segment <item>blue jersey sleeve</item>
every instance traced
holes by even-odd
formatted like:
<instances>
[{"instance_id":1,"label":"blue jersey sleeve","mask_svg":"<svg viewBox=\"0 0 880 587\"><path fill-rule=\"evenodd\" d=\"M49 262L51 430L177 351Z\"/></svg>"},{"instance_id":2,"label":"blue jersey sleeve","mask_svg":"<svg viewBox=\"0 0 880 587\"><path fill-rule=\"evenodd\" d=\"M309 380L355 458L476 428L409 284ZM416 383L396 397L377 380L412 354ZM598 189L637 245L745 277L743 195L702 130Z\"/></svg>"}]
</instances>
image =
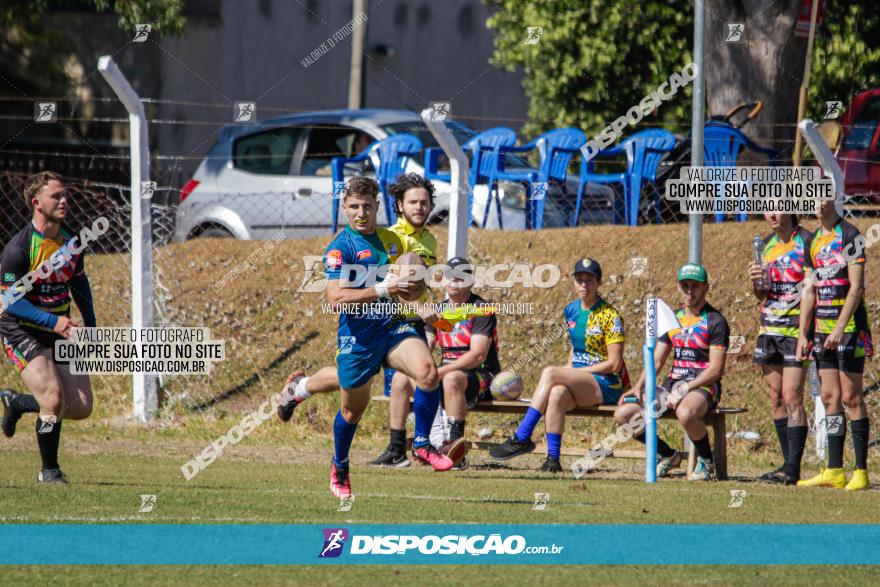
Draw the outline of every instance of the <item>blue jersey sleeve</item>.
<instances>
[{"instance_id":1,"label":"blue jersey sleeve","mask_svg":"<svg viewBox=\"0 0 880 587\"><path fill-rule=\"evenodd\" d=\"M343 265L352 264L355 260L348 242L340 234L331 243L325 251L323 260L325 277L329 280L338 280L341 278Z\"/></svg>"}]
</instances>

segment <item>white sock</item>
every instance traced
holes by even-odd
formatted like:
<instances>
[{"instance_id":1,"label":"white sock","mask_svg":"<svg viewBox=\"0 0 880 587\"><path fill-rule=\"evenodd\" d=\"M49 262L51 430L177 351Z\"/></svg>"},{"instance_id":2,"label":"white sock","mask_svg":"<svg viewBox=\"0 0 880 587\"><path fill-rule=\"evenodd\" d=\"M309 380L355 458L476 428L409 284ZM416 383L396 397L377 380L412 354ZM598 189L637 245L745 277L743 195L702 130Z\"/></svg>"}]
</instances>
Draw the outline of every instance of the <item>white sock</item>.
<instances>
[{"instance_id":1,"label":"white sock","mask_svg":"<svg viewBox=\"0 0 880 587\"><path fill-rule=\"evenodd\" d=\"M306 384L309 378L310 377L302 377L297 383L295 387L294 396L297 401L300 402L306 399L311 395L306 389Z\"/></svg>"},{"instance_id":2,"label":"white sock","mask_svg":"<svg viewBox=\"0 0 880 587\"><path fill-rule=\"evenodd\" d=\"M447 436L444 424L446 413L441 407L437 410L430 434L430 441L433 446L438 449L443 446L447 439Z\"/></svg>"}]
</instances>

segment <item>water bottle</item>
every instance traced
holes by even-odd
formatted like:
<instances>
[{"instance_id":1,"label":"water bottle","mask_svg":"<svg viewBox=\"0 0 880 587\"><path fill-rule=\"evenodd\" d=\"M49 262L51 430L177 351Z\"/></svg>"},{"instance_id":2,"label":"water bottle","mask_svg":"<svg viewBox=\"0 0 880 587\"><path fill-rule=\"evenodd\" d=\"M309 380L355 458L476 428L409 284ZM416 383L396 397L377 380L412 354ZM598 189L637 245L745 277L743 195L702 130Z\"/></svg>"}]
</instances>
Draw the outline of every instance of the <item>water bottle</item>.
<instances>
[{"instance_id":1,"label":"water bottle","mask_svg":"<svg viewBox=\"0 0 880 587\"><path fill-rule=\"evenodd\" d=\"M808 374L806 388L807 393L812 397L817 398L820 396L820 384L816 364L812 361L808 370Z\"/></svg>"},{"instance_id":2,"label":"water bottle","mask_svg":"<svg viewBox=\"0 0 880 587\"><path fill-rule=\"evenodd\" d=\"M809 365L806 386L806 393L814 399L814 417L813 421L814 429L814 446L817 457L821 459L825 457L825 453L827 446L827 437L825 421L826 413L820 395L820 383L815 362Z\"/></svg>"},{"instance_id":3,"label":"water bottle","mask_svg":"<svg viewBox=\"0 0 880 587\"><path fill-rule=\"evenodd\" d=\"M756 236L753 240L753 259L756 264L763 266L763 255L764 243L761 237ZM754 281L756 289L763 290L768 290L769 286L766 277L762 277Z\"/></svg>"}]
</instances>

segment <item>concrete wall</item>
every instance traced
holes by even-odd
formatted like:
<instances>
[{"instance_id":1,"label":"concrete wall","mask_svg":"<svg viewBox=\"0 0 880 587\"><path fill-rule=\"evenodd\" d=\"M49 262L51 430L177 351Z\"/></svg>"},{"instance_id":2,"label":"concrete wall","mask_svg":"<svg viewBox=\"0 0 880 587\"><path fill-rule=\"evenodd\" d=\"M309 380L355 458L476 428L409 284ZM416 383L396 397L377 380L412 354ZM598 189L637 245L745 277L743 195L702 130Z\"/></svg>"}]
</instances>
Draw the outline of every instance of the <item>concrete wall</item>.
<instances>
[{"instance_id":1,"label":"concrete wall","mask_svg":"<svg viewBox=\"0 0 880 587\"><path fill-rule=\"evenodd\" d=\"M228 108L196 108L163 104L158 113L164 118L186 118L231 121L233 101L256 101L260 119L281 114L276 108L286 112L347 107L351 53L350 36L306 67L301 61L353 18L350 0L308 1L263 0L256 2L221 0L219 22L190 18L184 37L161 40L161 98L231 104ZM385 0L373 3L368 11L364 85L364 108L425 108L429 101L452 100L453 114L479 129L502 124L489 118L526 118L527 104L519 74L504 73L489 65L493 38L484 23L492 11L478 0ZM162 153L201 154L210 146L216 127L166 126L159 129L159 145ZM392 49L393 55L379 56L374 48L383 45Z\"/></svg>"},{"instance_id":2,"label":"concrete wall","mask_svg":"<svg viewBox=\"0 0 880 587\"><path fill-rule=\"evenodd\" d=\"M118 29L114 15L84 12L48 14L46 23L65 32L86 72L86 82L96 96L113 96L95 68L100 54L111 53L142 97L210 104L217 107L165 103L147 108L154 118L210 122L206 125L154 124L151 129L153 153L184 157L175 173L157 177L161 181L186 180L212 144L221 125L232 121L234 101L256 101L259 119L288 112L347 107L351 36L344 39L306 68L301 61L353 18L351 0L188 0L186 28L181 36L161 38L154 32L146 43L131 43L132 34ZM489 65L493 38L485 23L493 11L479 0L376 0L369 2L364 81L364 108L425 108L430 101L452 101L452 114L480 130L503 123L517 129L520 125L503 119L525 119L528 105L521 84L521 75L503 72ZM87 125L85 138L125 140L124 126ZM124 116L121 105L100 105L98 115ZM392 53L381 54L383 46Z\"/></svg>"}]
</instances>

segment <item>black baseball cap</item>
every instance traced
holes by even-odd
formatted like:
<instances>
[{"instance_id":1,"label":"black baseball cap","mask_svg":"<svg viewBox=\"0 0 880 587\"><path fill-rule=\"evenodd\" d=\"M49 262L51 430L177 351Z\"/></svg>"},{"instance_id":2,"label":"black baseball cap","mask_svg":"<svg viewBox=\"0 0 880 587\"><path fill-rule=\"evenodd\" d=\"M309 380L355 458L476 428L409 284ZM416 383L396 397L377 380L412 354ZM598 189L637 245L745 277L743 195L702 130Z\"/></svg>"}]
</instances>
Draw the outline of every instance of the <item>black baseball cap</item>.
<instances>
[{"instance_id":1,"label":"black baseball cap","mask_svg":"<svg viewBox=\"0 0 880 587\"><path fill-rule=\"evenodd\" d=\"M460 266L465 266L459 271L469 274L473 274L473 267L467 259L463 257L453 257L447 262L447 266L451 269L454 269Z\"/></svg>"},{"instance_id":2,"label":"black baseball cap","mask_svg":"<svg viewBox=\"0 0 880 587\"><path fill-rule=\"evenodd\" d=\"M591 274L601 281L602 277L602 270L600 264L596 261L589 258L582 258L575 263L572 275L579 273L587 273Z\"/></svg>"}]
</instances>

